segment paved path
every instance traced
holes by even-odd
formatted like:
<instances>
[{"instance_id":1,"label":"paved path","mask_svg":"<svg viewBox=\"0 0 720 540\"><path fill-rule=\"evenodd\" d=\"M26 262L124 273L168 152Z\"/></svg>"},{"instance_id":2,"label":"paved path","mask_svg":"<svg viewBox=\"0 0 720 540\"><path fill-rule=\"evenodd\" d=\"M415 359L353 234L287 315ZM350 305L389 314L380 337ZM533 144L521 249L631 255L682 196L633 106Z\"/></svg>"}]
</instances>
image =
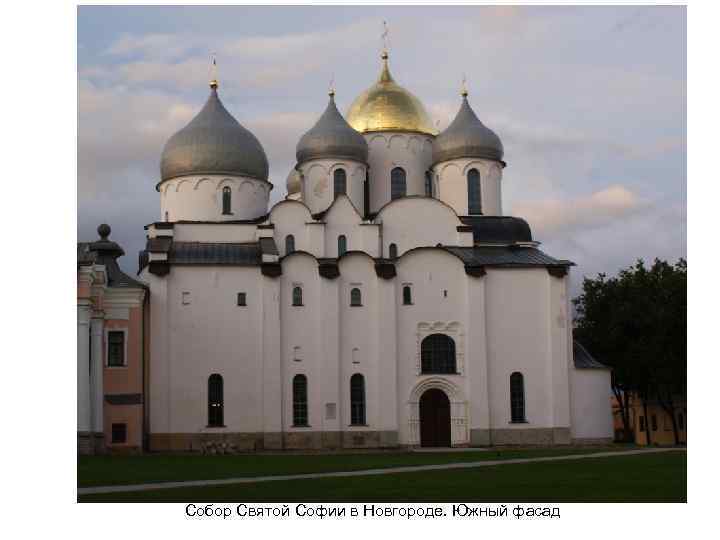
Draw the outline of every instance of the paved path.
<instances>
[{"instance_id":1,"label":"paved path","mask_svg":"<svg viewBox=\"0 0 720 540\"><path fill-rule=\"evenodd\" d=\"M78 488L78 495L101 494L179 488L217 486L224 485L293 480L305 480L323 478L365 476L382 475L415 472L460 469L516 464L559 461L620 456L648 454L686 450L675 448L654 448L639 450L599 452L586 454L574 454L558 456L496 460L489 460L440 464L346 471L251 477L245 477L209 480L182 481L139 484Z\"/></svg>"}]
</instances>

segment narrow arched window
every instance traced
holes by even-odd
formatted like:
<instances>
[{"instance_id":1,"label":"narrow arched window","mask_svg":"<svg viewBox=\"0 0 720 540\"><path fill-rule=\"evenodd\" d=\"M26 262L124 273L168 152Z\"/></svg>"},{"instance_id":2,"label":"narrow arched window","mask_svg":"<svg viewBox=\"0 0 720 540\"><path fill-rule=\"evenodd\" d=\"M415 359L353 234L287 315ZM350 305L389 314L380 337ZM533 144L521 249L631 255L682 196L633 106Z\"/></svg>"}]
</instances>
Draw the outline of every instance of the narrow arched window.
<instances>
[{"instance_id":1,"label":"narrow arched window","mask_svg":"<svg viewBox=\"0 0 720 540\"><path fill-rule=\"evenodd\" d=\"M411 288L409 285L405 285L404 287L403 285L403 304L406 305L411 305L412 303L412 297Z\"/></svg>"},{"instance_id":2,"label":"narrow arched window","mask_svg":"<svg viewBox=\"0 0 720 540\"><path fill-rule=\"evenodd\" d=\"M221 375L217 374L212 374L208 379L208 426L219 427L224 425L223 411L224 407L223 388L223 379Z\"/></svg>"},{"instance_id":3,"label":"narrow arched window","mask_svg":"<svg viewBox=\"0 0 720 540\"><path fill-rule=\"evenodd\" d=\"M430 171L426 171L425 178L425 195L428 197L432 197L433 195L432 177L432 173Z\"/></svg>"},{"instance_id":4,"label":"narrow arched window","mask_svg":"<svg viewBox=\"0 0 720 540\"><path fill-rule=\"evenodd\" d=\"M391 198L392 200L406 196L406 174L405 170L399 167L397 167L392 169L391 174Z\"/></svg>"},{"instance_id":5,"label":"narrow arched window","mask_svg":"<svg viewBox=\"0 0 720 540\"><path fill-rule=\"evenodd\" d=\"M292 305L295 306L302 306L303 304L303 294L302 289L300 286L296 286L293 288L292 295Z\"/></svg>"},{"instance_id":6,"label":"narrow arched window","mask_svg":"<svg viewBox=\"0 0 720 540\"><path fill-rule=\"evenodd\" d=\"M166 210L165 215L165 222L168 222L169 220L169 214Z\"/></svg>"},{"instance_id":7,"label":"narrow arched window","mask_svg":"<svg viewBox=\"0 0 720 540\"><path fill-rule=\"evenodd\" d=\"M468 214L472 215L475 214L482 214L481 193L480 175L477 169L472 168L467 174L468 194Z\"/></svg>"},{"instance_id":8,"label":"narrow arched window","mask_svg":"<svg viewBox=\"0 0 720 540\"><path fill-rule=\"evenodd\" d=\"M351 425L365 425L366 423L365 385L364 376L360 374L354 374L351 378L350 382L351 420Z\"/></svg>"},{"instance_id":9,"label":"narrow arched window","mask_svg":"<svg viewBox=\"0 0 720 540\"><path fill-rule=\"evenodd\" d=\"M345 235L340 235L338 238L338 257L339 257L345 254L347 250L347 240Z\"/></svg>"},{"instance_id":10,"label":"narrow arched window","mask_svg":"<svg viewBox=\"0 0 720 540\"><path fill-rule=\"evenodd\" d=\"M354 288L351 290L350 297L350 305L353 306L362 306L362 299L361 290L358 288Z\"/></svg>"},{"instance_id":11,"label":"narrow arched window","mask_svg":"<svg viewBox=\"0 0 720 540\"><path fill-rule=\"evenodd\" d=\"M231 210L231 187L225 186L222 191L222 205L223 209L222 212L224 215L228 215L232 213Z\"/></svg>"},{"instance_id":12,"label":"narrow arched window","mask_svg":"<svg viewBox=\"0 0 720 540\"><path fill-rule=\"evenodd\" d=\"M523 375L519 372L513 372L510 377L510 393L511 415L511 422L516 423L521 423L525 422L525 407L524 384L524 380Z\"/></svg>"},{"instance_id":13,"label":"narrow arched window","mask_svg":"<svg viewBox=\"0 0 720 540\"><path fill-rule=\"evenodd\" d=\"M294 236L292 235L287 235L285 239L285 254L288 255L294 252L295 250L295 243Z\"/></svg>"},{"instance_id":14,"label":"narrow arched window","mask_svg":"<svg viewBox=\"0 0 720 540\"><path fill-rule=\"evenodd\" d=\"M456 364L456 356L454 340L448 336L443 334L432 334L423 339L421 345L421 367L422 373L434 373L453 374L457 373Z\"/></svg>"},{"instance_id":15,"label":"narrow arched window","mask_svg":"<svg viewBox=\"0 0 720 540\"><path fill-rule=\"evenodd\" d=\"M308 402L307 379L305 375L300 374L293 377L293 426L308 426Z\"/></svg>"},{"instance_id":16,"label":"narrow arched window","mask_svg":"<svg viewBox=\"0 0 720 540\"><path fill-rule=\"evenodd\" d=\"M346 171L341 168L334 170L334 197L347 194L347 184Z\"/></svg>"},{"instance_id":17,"label":"narrow arched window","mask_svg":"<svg viewBox=\"0 0 720 540\"><path fill-rule=\"evenodd\" d=\"M398 251L397 246L395 243L391 243L389 247L389 255L390 259L396 259L398 255Z\"/></svg>"}]
</instances>

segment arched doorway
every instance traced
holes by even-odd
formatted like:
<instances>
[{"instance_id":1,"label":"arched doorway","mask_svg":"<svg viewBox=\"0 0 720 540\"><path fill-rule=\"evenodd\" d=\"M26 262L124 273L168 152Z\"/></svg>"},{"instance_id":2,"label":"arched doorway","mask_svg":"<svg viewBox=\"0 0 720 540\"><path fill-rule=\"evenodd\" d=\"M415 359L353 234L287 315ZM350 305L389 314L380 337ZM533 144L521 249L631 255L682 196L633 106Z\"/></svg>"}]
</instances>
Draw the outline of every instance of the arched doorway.
<instances>
[{"instance_id":1,"label":"arched doorway","mask_svg":"<svg viewBox=\"0 0 720 540\"><path fill-rule=\"evenodd\" d=\"M420 430L421 447L447 447L451 446L450 403L448 397L441 389L435 388L431 388L423 393L419 402Z\"/></svg>"}]
</instances>

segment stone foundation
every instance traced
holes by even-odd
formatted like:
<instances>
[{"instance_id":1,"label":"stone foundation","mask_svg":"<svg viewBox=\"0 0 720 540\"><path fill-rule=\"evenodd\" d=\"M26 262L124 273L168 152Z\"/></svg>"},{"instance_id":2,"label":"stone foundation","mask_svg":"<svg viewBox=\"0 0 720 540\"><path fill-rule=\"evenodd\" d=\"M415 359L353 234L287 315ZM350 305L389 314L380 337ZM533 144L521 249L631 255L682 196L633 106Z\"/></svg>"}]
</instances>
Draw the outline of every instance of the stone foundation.
<instances>
[{"instance_id":1,"label":"stone foundation","mask_svg":"<svg viewBox=\"0 0 720 540\"><path fill-rule=\"evenodd\" d=\"M549 446L558 445L571 445L570 428L555 428L531 428L509 429L499 429L489 430L489 444L494 446L511 445L516 445L520 446L529 445ZM472 436L472 431L485 431L483 430L471 430L471 438Z\"/></svg>"},{"instance_id":2,"label":"stone foundation","mask_svg":"<svg viewBox=\"0 0 720 540\"><path fill-rule=\"evenodd\" d=\"M613 438L572 438L572 444L580 446L606 445L605 446L614 444Z\"/></svg>"},{"instance_id":3,"label":"stone foundation","mask_svg":"<svg viewBox=\"0 0 720 540\"><path fill-rule=\"evenodd\" d=\"M98 455L107 453L108 449L105 445L104 434L100 432L90 433L92 432L78 432L77 451L78 455Z\"/></svg>"},{"instance_id":4,"label":"stone foundation","mask_svg":"<svg viewBox=\"0 0 720 540\"><path fill-rule=\"evenodd\" d=\"M371 431L295 431L283 433L199 433L149 434L149 451L162 452L200 452L203 445L209 441L231 445L239 451L248 452L270 450L330 450L360 448L398 448L398 431Z\"/></svg>"}]
</instances>

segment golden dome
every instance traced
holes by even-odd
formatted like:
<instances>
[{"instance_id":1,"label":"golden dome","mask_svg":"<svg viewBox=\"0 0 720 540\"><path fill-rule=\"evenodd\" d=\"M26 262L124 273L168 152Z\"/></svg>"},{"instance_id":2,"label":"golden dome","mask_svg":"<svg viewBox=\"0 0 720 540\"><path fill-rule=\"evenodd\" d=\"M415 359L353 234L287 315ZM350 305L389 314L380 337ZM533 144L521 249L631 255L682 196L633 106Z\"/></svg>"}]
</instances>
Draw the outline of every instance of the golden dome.
<instances>
[{"instance_id":1,"label":"golden dome","mask_svg":"<svg viewBox=\"0 0 720 540\"><path fill-rule=\"evenodd\" d=\"M378 131L410 131L436 135L437 131L434 127L422 103L412 94L394 81L389 71L387 57L387 53L382 53L383 68L378 82L357 97L350 107L346 116L347 122L356 130L362 133Z\"/></svg>"}]
</instances>

